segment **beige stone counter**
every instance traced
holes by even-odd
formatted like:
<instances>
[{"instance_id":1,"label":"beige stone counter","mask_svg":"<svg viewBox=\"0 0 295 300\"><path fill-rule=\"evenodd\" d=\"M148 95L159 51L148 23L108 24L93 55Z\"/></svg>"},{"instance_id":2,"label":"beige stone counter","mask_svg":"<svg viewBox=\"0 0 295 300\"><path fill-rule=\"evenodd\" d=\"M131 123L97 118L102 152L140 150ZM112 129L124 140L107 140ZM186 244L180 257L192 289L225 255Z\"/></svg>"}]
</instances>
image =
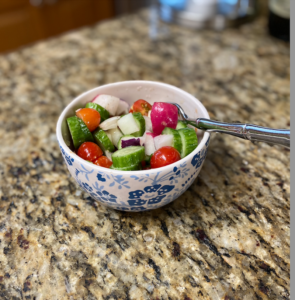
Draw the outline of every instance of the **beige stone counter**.
<instances>
[{"instance_id":1,"label":"beige stone counter","mask_svg":"<svg viewBox=\"0 0 295 300\"><path fill-rule=\"evenodd\" d=\"M79 30L0 57L0 299L109 299L182 299L227 299L271 299L278 300L289 299L290 255L289 235L290 231L290 151L261 143L257 145L228 136L212 135L207 159L197 180L185 194L171 204L155 211L143 213L127 213L108 209L96 203L81 190L70 176L60 154L55 134L55 125L60 112L74 97L91 88L110 82L136 79L161 81L178 86L199 98L209 110L211 118L226 121L241 121L273 127L286 128L290 126L289 89L289 47L269 37L263 20L242 27L218 33L206 31L196 32L179 27L171 27L169 39L153 42L149 40L146 16L138 15L103 23L93 27Z\"/></svg>"}]
</instances>

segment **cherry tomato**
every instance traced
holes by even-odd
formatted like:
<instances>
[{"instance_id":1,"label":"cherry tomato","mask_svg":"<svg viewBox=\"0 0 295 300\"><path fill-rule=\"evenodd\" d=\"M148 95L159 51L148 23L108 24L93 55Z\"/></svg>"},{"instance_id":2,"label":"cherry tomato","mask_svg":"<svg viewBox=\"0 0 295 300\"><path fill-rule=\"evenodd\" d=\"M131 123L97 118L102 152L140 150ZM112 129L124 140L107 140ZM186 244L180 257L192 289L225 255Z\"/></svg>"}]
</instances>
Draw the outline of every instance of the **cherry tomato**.
<instances>
[{"instance_id":1,"label":"cherry tomato","mask_svg":"<svg viewBox=\"0 0 295 300\"><path fill-rule=\"evenodd\" d=\"M139 112L144 116L148 116L148 112L152 109L152 105L151 105L146 101L142 99L138 99L133 105L130 110L130 112Z\"/></svg>"},{"instance_id":2,"label":"cherry tomato","mask_svg":"<svg viewBox=\"0 0 295 300\"><path fill-rule=\"evenodd\" d=\"M77 155L85 160L92 162L93 162L103 155L103 153L99 146L92 142L84 142L79 148L77 152Z\"/></svg>"},{"instance_id":3,"label":"cherry tomato","mask_svg":"<svg viewBox=\"0 0 295 300\"><path fill-rule=\"evenodd\" d=\"M102 156L100 157L94 161L94 164L105 168L110 168L112 165L112 161L105 156Z\"/></svg>"},{"instance_id":4,"label":"cherry tomato","mask_svg":"<svg viewBox=\"0 0 295 300\"><path fill-rule=\"evenodd\" d=\"M170 146L166 146L157 150L153 155L151 159L151 169L158 168L169 165L181 159L179 152L174 148Z\"/></svg>"},{"instance_id":5,"label":"cherry tomato","mask_svg":"<svg viewBox=\"0 0 295 300\"><path fill-rule=\"evenodd\" d=\"M94 109L90 108L84 108L77 111L76 112L76 116L81 119L83 120L83 121L91 132L93 131L99 126L101 118L100 113Z\"/></svg>"}]
</instances>

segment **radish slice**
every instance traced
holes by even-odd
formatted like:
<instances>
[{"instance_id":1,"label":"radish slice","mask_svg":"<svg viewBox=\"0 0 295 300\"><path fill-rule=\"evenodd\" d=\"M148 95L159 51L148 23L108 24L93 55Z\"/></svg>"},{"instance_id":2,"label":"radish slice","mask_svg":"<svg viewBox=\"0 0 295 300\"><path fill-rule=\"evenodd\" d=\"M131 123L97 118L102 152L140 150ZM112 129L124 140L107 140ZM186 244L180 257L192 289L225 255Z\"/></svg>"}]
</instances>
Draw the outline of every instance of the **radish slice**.
<instances>
[{"instance_id":1,"label":"radish slice","mask_svg":"<svg viewBox=\"0 0 295 300\"><path fill-rule=\"evenodd\" d=\"M120 118L118 122L118 125L120 129L123 133L124 135L131 134L135 132L139 131L139 127L136 122L134 118L132 113L130 113Z\"/></svg>"},{"instance_id":2,"label":"radish slice","mask_svg":"<svg viewBox=\"0 0 295 300\"><path fill-rule=\"evenodd\" d=\"M152 128L152 123L150 118L146 116L143 116L145 120L145 127L146 131L152 132L153 131Z\"/></svg>"},{"instance_id":3,"label":"radish slice","mask_svg":"<svg viewBox=\"0 0 295 300\"><path fill-rule=\"evenodd\" d=\"M145 139L144 143L145 149L145 153L146 155L150 155L154 153L156 150L154 141L155 135L153 133L147 132L145 134Z\"/></svg>"},{"instance_id":4,"label":"radish slice","mask_svg":"<svg viewBox=\"0 0 295 300\"><path fill-rule=\"evenodd\" d=\"M106 120L99 125L100 128L104 130L108 130L110 129L117 128L118 120L121 118L118 116L114 117L113 117Z\"/></svg>"},{"instance_id":5,"label":"radish slice","mask_svg":"<svg viewBox=\"0 0 295 300\"><path fill-rule=\"evenodd\" d=\"M129 104L123 100L120 99L120 100L116 114L117 115L128 114L129 110Z\"/></svg>"},{"instance_id":6,"label":"radish slice","mask_svg":"<svg viewBox=\"0 0 295 300\"><path fill-rule=\"evenodd\" d=\"M109 151L105 151L105 156L112 161L112 153Z\"/></svg>"},{"instance_id":7,"label":"radish slice","mask_svg":"<svg viewBox=\"0 0 295 300\"><path fill-rule=\"evenodd\" d=\"M153 132L158 135L161 134L165 127L169 127L173 129L176 129L178 118L178 111L177 107L169 103L157 102L155 102L152 107L151 118L152 125L153 129Z\"/></svg>"},{"instance_id":8,"label":"radish slice","mask_svg":"<svg viewBox=\"0 0 295 300\"><path fill-rule=\"evenodd\" d=\"M110 114L111 115L115 116L120 102L120 99L116 97L108 95L98 95L92 102L98 104L107 110Z\"/></svg>"},{"instance_id":9,"label":"radish slice","mask_svg":"<svg viewBox=\"0 0 295 300\"><path fill-rule=\"evenodd\" d=\"M108 130L108 133L110 133L112 137L112 142L116 147L120 139L123 135L121 131L116 127L117 128L115 128Z\"/></svg>"},{"instance_id":10,"label":"radish slice","mask_svg":"<svg viewBox=\"0 0 295 300\"><path fill-rule=\"evenodd\" d=\"M173 135L169 135L171 134L167 135L160 135L155 137L154 140L156 150L157 150L165 146L172 146L173 142Z\"/></svg>"}]
</instances>

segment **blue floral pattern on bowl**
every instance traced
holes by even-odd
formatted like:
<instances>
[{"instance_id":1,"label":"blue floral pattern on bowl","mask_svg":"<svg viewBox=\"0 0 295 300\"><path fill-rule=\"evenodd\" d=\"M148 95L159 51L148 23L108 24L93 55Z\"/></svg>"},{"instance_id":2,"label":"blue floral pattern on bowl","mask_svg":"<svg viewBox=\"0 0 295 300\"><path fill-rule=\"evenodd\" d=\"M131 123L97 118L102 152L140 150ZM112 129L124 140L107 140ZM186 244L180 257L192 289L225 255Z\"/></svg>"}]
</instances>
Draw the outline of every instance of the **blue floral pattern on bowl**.
<instances>
[{"instance_id":1,"label":"blue floral pattern on bowl","mask_svg":"<svg viewBox=\"0 0 295 300\"><path fill-rule=\"evenodd\" d=\"M182 160L170 171L159 170L154 172L149 171L148 173L138 172L138 175L131 175L135 172L127 172L123 175L112 174L111 172L99 171L91 167L89 163L81 163L72 156L67 154L64 149L60 146L61 152L71 174L82 189L86 192L93 198L102 204L118 210L127 211L145 211L158 208L168 204L176 199L187 190L196 178L200 171L207 154L210 138L209 137L204 147L200 151L195 154L191 160Z\"/></svg>"}]
</instances>

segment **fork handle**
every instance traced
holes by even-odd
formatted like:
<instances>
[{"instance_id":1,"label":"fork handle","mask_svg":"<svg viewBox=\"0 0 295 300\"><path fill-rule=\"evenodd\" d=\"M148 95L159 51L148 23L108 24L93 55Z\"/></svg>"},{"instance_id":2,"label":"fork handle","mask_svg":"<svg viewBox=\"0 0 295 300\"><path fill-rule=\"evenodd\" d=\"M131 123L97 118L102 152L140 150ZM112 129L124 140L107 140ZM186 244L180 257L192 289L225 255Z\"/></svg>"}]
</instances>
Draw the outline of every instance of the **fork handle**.
<instances>
[{"instance_id":1,"label":"fork handle","mask_svg":"<svg viewBox=\"0 0 295 300\"><path fill-rule=\"evenodd\" d=\"M199 118L198 120L192 119L188 119L187 122L191 125L199 129L211 132L216 132L228 134L244 139L249 140L253 142L257 141L280 145L290 149L290 130L284 129L277 129L267 128L255 125L250 124L234 123L227 123L215 121L208 119Z\"/></svg>"}]
</instances>

